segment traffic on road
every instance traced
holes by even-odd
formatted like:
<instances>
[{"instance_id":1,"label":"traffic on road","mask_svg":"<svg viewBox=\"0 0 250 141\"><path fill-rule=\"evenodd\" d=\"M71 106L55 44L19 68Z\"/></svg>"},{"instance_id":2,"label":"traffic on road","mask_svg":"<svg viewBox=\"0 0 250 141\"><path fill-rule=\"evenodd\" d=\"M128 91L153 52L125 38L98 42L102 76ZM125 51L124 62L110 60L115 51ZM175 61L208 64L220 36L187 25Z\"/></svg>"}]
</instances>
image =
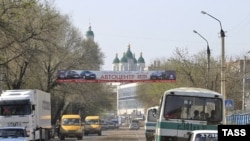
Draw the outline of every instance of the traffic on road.
<instances>
[{"instance_id":1,"label":"traffic on road","mask_svg":"<svg viewBox=\"0 0 250 141\"><path fill-rule=\"evenodd\" d=\"M140 128L139 130L129 130L129 128L127 127L120 127L119 129L105 130L102 131L102 135L100 136L99 136L96 134L90 134L87 136L84 135L82 140L85 141L146 141L145 135L144 132L144 128ZM75 138L65 138L65 141L77 141L75 140L82 141ZM60 140L57 136L53 139L50 140L52 141L58 141Z\"/></svg>"}]
</instances>

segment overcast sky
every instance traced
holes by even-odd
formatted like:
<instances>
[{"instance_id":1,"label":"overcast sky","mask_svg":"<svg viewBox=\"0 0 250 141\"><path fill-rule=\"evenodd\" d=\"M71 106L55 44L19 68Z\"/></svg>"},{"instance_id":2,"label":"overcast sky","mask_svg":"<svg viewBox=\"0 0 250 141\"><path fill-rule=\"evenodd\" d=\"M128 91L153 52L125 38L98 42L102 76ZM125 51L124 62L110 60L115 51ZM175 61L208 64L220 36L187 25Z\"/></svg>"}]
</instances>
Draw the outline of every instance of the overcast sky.
<instances>
[{"instance_id":1,"label":"overcast sky","mask_svg":"<svg viewBox=\"0 0 250 141\"><path fill-rule=\"evenodd\" d=\"M250 47L250 0L185 0L55 0L54 6L62 13L70 16L72 23L75 27L79 28L84 36L90 24L95 35L95 39L105 56L104 65L102 70L112 70L112 63L116 53L120 59L130 43L131 50L135 55L138 60L141 51L145 60L147 66L151 64L153 60L172 57L175 49L178 48L188 49L190 55L206 50L207 45L204 39L203 39L193 32L194 29L208 41L212 57L220 57L221 53L221 49L220 26L219 22L207 15L201 14L201 11L205 11L221 21L222 27L226 33L225 42L225 56L239 57L245 55L249 51Z\"/></svg>"}]
</instances>

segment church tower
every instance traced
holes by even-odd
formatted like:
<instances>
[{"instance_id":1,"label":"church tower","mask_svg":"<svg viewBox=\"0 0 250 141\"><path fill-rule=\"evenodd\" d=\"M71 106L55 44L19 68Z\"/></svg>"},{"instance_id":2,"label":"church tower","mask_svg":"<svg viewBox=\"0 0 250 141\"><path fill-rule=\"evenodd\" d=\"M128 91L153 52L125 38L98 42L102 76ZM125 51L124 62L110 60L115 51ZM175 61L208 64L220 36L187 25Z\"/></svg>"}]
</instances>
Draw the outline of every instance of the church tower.
<instances>
[{"instance_id":1,"label":"church tower","mask_svg":"<svg viewBox=\"0 0 250 141\"><path fill-rule=\"evenodd\" d=\"M94 33L91 29L91 26L89 26L89 30L86 32L86 36L87 40L95 41L94 40Z\"/></svg>"},{"instance_id":2,"label":"church tower","mask_svg":"<svg viewBox=\"0 0 250 141\"><path fill-rule=\"evenodd\" d=\"M131 47L129 43L127 51L123 53L123 55L121 59L118 58L118 54L116 52L116 56L113 61L112 68L113 71L143 71L145 67L145 63L144 59L142 55L142 52L139 58L138 57L138 61L135 57L135 54L131 52Z\"/></svg>"}]
</instances>

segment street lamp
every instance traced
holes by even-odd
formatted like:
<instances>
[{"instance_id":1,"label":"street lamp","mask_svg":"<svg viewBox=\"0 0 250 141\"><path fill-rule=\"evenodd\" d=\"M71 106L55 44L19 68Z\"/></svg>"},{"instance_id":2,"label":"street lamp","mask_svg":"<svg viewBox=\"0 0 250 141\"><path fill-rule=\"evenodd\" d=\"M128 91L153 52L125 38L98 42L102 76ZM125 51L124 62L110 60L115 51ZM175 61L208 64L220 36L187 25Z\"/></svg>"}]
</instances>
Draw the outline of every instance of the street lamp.
<instances>
[{"instance_id":1,"label":"street lamp","mask_svg":"<svg viewBox=\"0 0 250 141\"><path fill-rule=\"evenodd\" d=\"M209 80L210 66L210 54L211 56L209 45L207 40L200 34L195 30L192 31L197 34L201 37L201 38L205 40L207 44L207 62L208 60L207 69L207 88L209 88L209 84L210 78Z\"/></svg>"},{"instance_id":2,"label":"street lamp","mask_svg":"<svg viewBox=\"0 0 250 141\"><path fill-rule=\"evenodd\" d=\"M224 43L225 33L223 29L222 30L222 25L220 20L219 20L213 16L204 11L201 11L202 14L205 14L218 21L220 25L221 31L220 29L221 43L221 93L224 97L226 100L226 96L225 81L226 81L225 78L225 48L224 44L225 45Z\"/></svg>"}]
</instances>

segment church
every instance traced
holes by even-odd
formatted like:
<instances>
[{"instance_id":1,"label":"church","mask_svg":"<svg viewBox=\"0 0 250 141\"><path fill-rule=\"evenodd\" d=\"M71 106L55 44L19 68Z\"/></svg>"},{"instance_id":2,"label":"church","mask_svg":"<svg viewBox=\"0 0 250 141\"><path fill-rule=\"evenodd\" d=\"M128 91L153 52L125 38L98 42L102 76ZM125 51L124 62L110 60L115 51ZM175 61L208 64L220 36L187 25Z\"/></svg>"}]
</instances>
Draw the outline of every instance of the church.
<instances>
[{"instance_id":1,"label":"church","mask_svg":"<svg viewBox=\"0 0 250 141\"><path fill-rule=\"evenodd\" d=\"M135 55L136 54L131 52L131 46L129 43L127 51L123 53L123 55L119 60L118 55L117 53L113 61L113 65L111 66L113 66L112 70L115 71L144 71L145 67L145 63L144 59L142 55L142 53L141 53L139 58L137 60L135 56Z\"/></svg>"}]
</instances>

